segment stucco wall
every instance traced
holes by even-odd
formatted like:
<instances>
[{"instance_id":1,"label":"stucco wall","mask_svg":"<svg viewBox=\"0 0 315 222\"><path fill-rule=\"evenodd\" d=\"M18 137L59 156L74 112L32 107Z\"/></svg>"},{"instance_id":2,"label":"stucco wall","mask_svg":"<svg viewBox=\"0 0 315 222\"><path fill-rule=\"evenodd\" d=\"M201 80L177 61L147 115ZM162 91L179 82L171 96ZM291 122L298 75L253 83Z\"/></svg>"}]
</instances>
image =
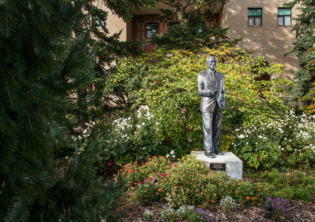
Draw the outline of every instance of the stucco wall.
<instances>
[{"instance_id":1,"label":"stucco wall","mask_svg":"<svg viewBox=\"0 0 315 222\"><path fill-rule=\"evenodd\" d=\"M289 42L295 40L295 33L291 32L292 26L278 26L277 16L278 14L278 7L283 7L283 3L289 2L289 0L232 0L226 4L226 26L230 28L228 34L231 39L244 35L244 37L239 46L244 49L256 50L260 50L259 52L255 52L253 56L261 55L265 56L267 61L270 62L282 63L286 66L285 73L281 76L287 78L293 81L293 78L296 65L296 56L284 57L284 53L290 50L293 45ZM248 26L248 8L262 8L262 26ZM292 17L296 17L299 12L295 7L292 11Z\"/></svg>"}]
</instances>

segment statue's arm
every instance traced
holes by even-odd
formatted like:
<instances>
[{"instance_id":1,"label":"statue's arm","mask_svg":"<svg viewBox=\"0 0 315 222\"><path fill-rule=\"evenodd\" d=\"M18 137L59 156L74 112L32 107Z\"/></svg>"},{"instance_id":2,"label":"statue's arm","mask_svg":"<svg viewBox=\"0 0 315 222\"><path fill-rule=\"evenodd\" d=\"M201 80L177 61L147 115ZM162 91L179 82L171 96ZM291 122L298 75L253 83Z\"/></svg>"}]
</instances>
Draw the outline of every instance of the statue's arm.
<instances>
[{"instance_id":1,"label":"statue's arm","mask_svg":"<svg viewBox=\"0 0 315 222\"><path fill-rule=\"evenodd\" d=\"M210 97L210 90L208 90L204 89L204 84L201 76L199 74L198 77L197 83L198 87L198 93L200 96L209 97Z\"/></svg>"}]
</instances>

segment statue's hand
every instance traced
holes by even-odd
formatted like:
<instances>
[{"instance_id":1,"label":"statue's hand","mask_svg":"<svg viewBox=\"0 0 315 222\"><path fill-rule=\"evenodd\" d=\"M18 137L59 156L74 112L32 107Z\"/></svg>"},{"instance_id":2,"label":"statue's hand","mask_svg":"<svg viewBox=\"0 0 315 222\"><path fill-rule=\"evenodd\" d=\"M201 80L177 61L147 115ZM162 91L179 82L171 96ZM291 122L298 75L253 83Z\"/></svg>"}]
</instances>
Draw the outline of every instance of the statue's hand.
<instances>
[{"instance_id":1,"label":"statue's hand","mask_svg":"<svg viewBox=\"0 0 315 222\"><path fill-rule=\"evenodd\" d=\"M217 93L217 90L210 90L210 97L214 97Z\"/></svg>"}]
</instances>

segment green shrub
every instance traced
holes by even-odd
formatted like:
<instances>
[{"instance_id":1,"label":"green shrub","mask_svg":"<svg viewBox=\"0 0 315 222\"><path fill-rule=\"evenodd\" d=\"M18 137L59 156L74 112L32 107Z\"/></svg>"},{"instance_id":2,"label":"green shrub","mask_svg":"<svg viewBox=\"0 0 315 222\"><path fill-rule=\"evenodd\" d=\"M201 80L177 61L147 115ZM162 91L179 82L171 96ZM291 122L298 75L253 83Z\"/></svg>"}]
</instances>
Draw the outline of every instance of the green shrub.
<instances>
[{"instance_id":1,"label":"green shrub","mask_svg":"<svg viewBox=\"0 0 315 222\"><path fill-rule=\"evenodd\" d=\"M294 189L290 188L284 188L280 190L275 192L274 196L277 197L282 198L288 200L292 200L290 199L294 198Z\"/></svg>"},{"instance_id":2,"label":"green shrub","mask_svg":"<svg viewBox=\"0 0 315 222\"><path fill-rule=\"evenodd\" d=\"M131 110L135 110L141 105L146 105L150 108L150 112L159 120L158 131L154 130L156 140L168 145L190 149L194 147L202 147L202 124L200 110L200 97L196 92L197 87L196 82L197 74L206 69L205 59L210 54L215 55L217 59L217 71L223 73L225 80L226 98L228 106L224 111L222 123L223 130L231 131L233 122L246 122L250 123L258 120L258 116L266 115L275 118L279 118L271 104L281 110L286 108L282 100L278 96L279 92L286 93L280 86L293 84L288 80L283 78L274 78L270 81L255 81L262 73L278 75L283 72L281 64L274 64L266 65L263 57L252 58L249 54L237 48L230 48L226 44L217 49L203 48L201 53L196 54L188 50L170 50L158 49L147 55L123 59L119 60L116 72L107 79L105 91L110 95L116 88L123 88L129 100L135 101ZM230 140L229 133L224 132L220 141L220 149L225 150L230 146ZM261 100L259 90L267 99ZM140 147L147 145L143 143ZM178 154L180 150L175 150Z\"/></svg>"},{"instance_id":3,"label":"green shrub","mask_svg":"<svg viewBox=\"0 0 315 222\"><path fill-rule=\"evenodd\" d=\"M309 190L304 188L299 188L295 190L294 195L295 198L306 201L310 201L312 198L312 197Z\"/></svg>"}]
</instances>

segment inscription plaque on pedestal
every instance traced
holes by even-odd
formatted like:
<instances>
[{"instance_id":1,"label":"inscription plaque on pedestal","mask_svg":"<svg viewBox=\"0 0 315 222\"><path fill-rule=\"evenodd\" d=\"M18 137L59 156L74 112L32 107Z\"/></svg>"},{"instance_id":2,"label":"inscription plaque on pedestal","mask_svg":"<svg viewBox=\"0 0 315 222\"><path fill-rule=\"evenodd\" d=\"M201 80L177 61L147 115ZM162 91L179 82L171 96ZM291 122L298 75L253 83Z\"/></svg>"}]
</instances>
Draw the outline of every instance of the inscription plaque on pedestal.
<instances>
[{"instance_id":1,"label":"inscription plaque on pedestal","mask_svg":"<svg viewBox=\"0 0 315 222\"><path fill-rule=\"evenodd\" d=\"M210 168L211 170L220 171L226 171L226 163L210 163Z\"/></svg>"}]
</instances>

